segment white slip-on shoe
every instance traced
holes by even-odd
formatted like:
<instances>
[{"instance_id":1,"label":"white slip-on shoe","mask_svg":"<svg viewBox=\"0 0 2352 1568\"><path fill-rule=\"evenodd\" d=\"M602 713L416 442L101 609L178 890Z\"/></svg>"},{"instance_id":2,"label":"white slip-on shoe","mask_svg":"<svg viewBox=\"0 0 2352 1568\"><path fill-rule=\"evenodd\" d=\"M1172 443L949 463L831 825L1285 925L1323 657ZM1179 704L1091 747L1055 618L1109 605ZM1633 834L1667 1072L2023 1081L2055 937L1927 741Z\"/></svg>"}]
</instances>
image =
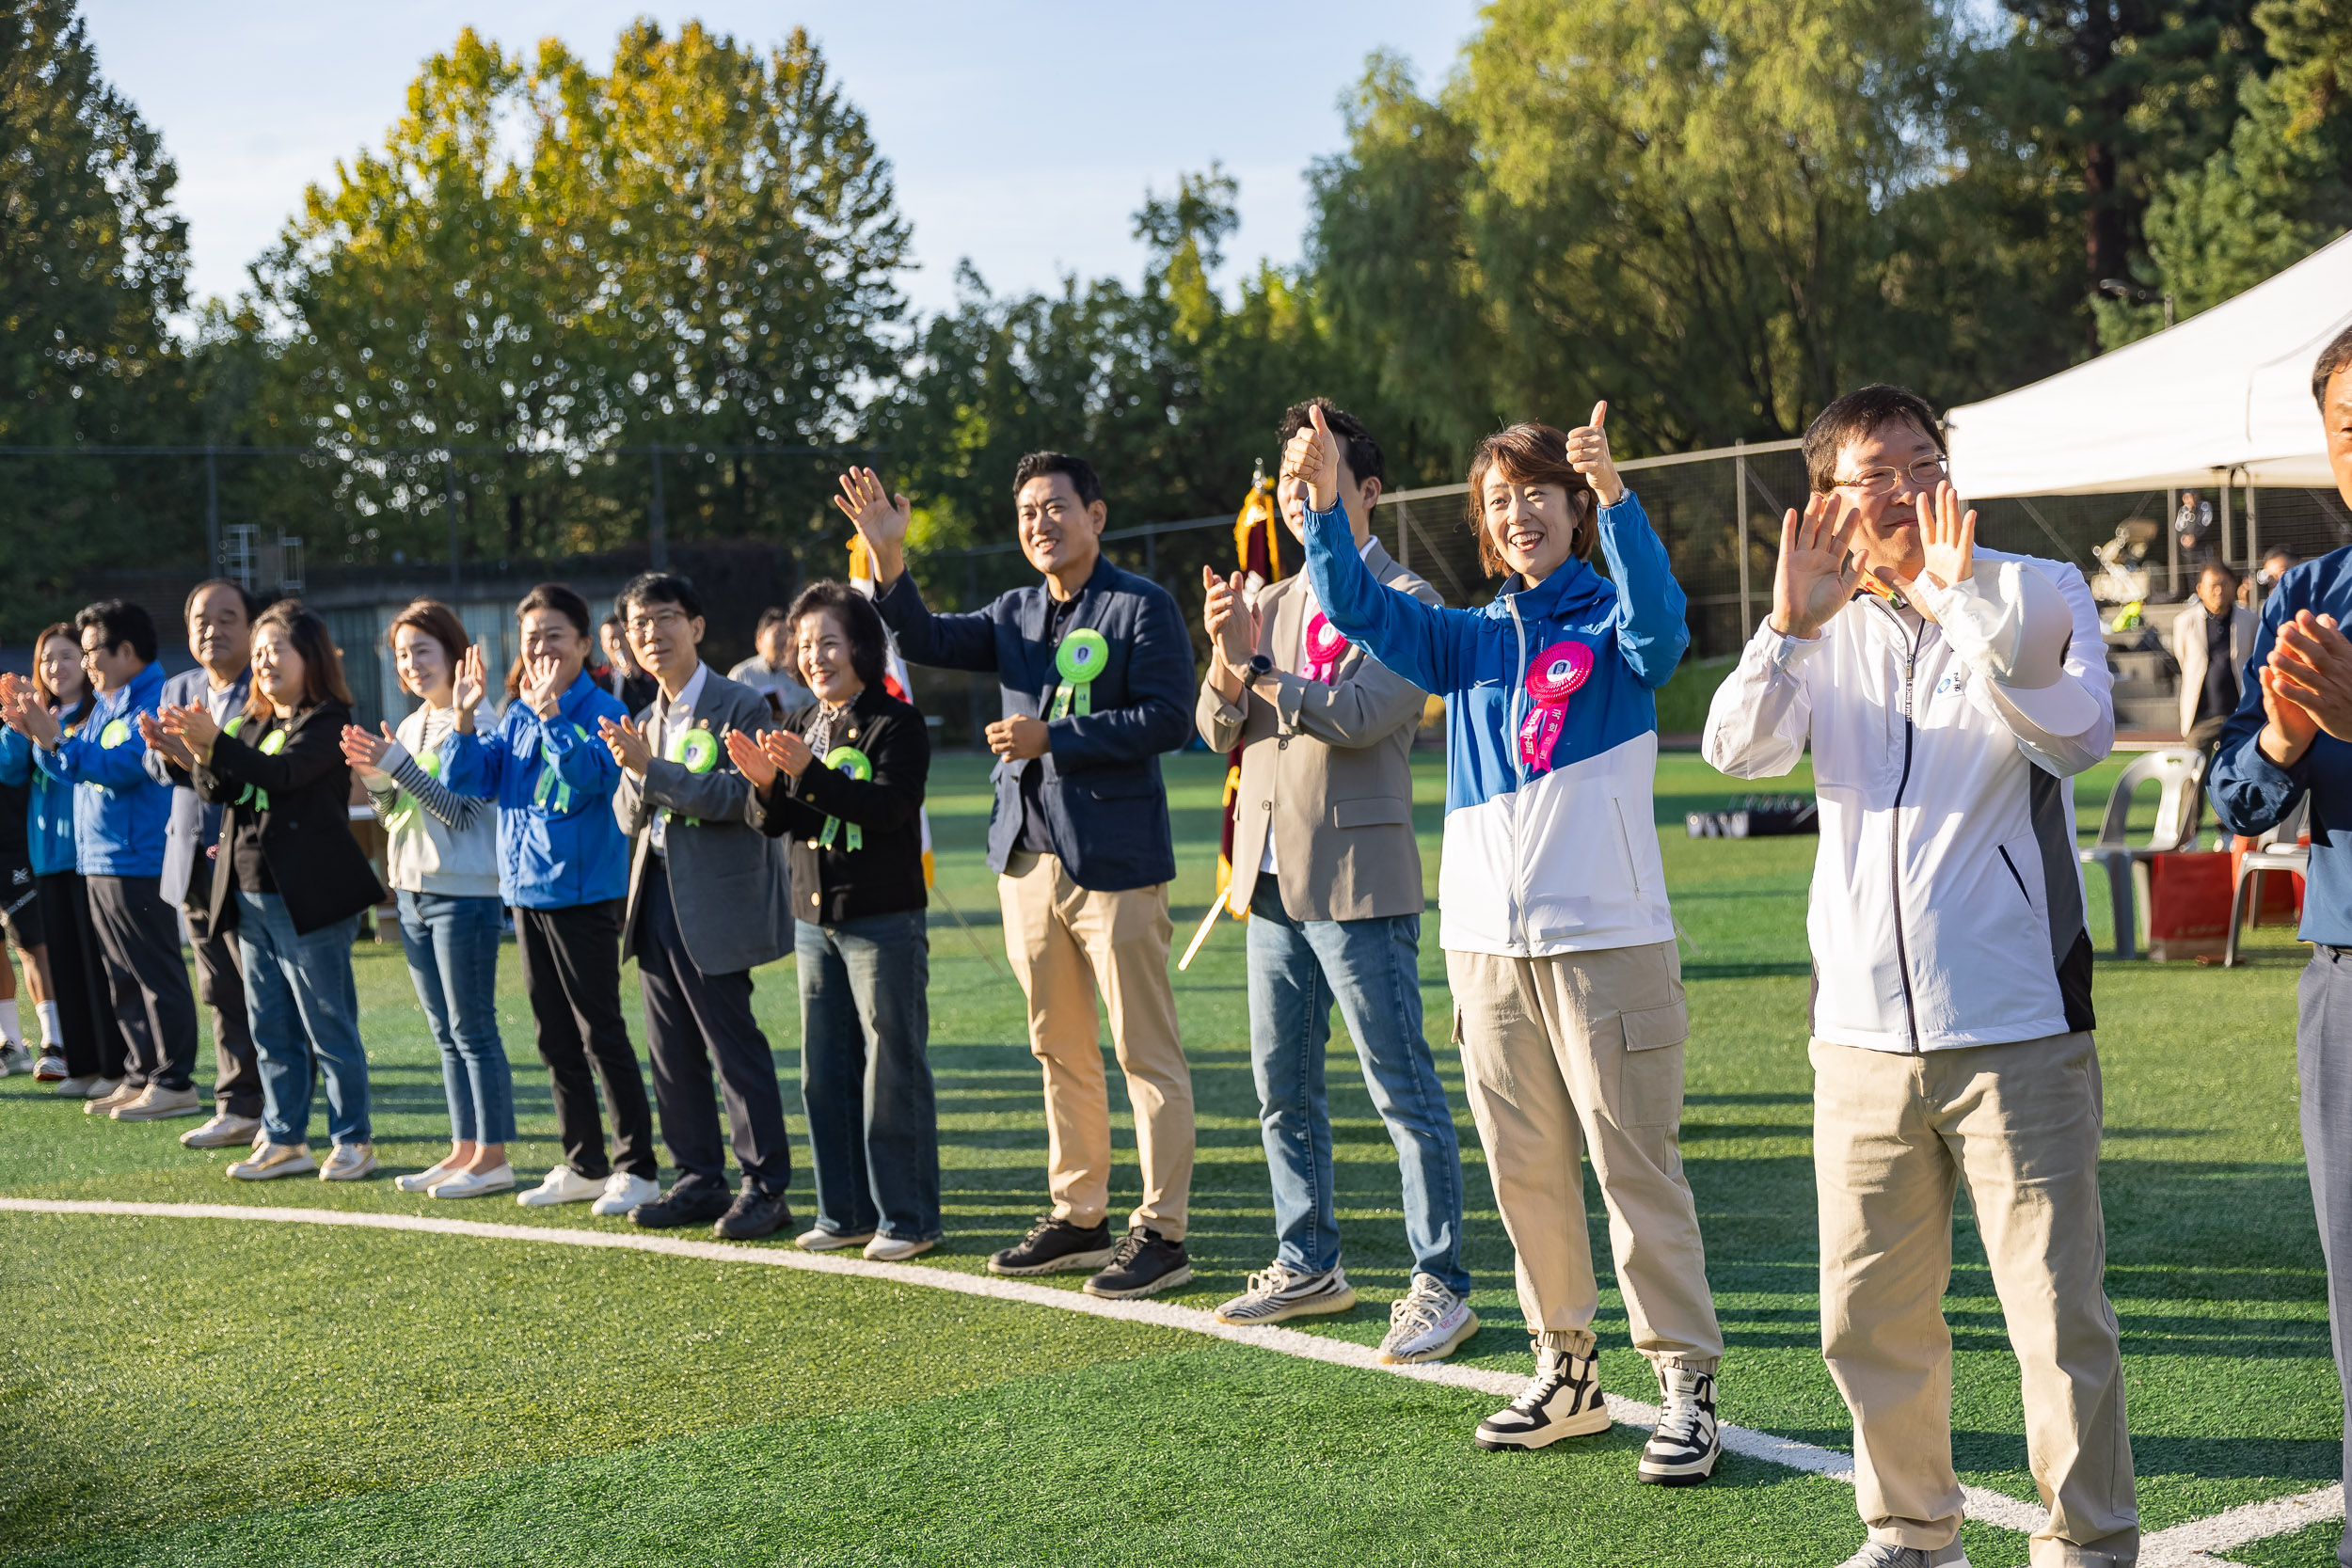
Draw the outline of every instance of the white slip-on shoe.
<instances>
[{"instance_id":1,"label":"white slip-on shoe","mask_svg":"<svg viewBox=\"0 0 2352 1568\"><path fill-rule=\"evenodd\" d=\"M72 1100L86 1101L97 1093L104 1092L105 1081L94 1075L74 1076L70 1075L56 1082L52 1092L59 1097Z\"/></svg>"},{"instance_id":2,"label":"white slip-on shoe","mask_svg":"<svg viewBox=\"0 0 2352 1568\"><path fill-rule=\"evenodd\" d=\"M487 1171L476 1172L459 1172L446 1177L429 1189L429 1196L437 1199L463 1199L513 1190L516 1182L511 1165L503 1164Z\"/></svg>"},{"instance_id":3,"label":"white slip-on shoe","mask_svg":"<svg viewBox=\"0 0 2352 1568\"><path fill-rule=\"evenodd\" d=\"M1608 1430L1613 1422L1597 1383L1596 1359L1553 1347L1538 1346L1536 1373L1515 1400L1479 1424L1473 1439L1479 1448L1489 1450L1539 1449L1566 1437L1597 1433Z\"/></svg>"},{"instance_id":4,"label":"white slip-on shoe","mask_svg":"<svg viewBox=\"0 0 2352 1568\"><path fill-rule=\"evenodd\" d=\"M802 1249L813 1252L846 1250L862 1246L874 1239L875 1233L849 1234L837 1233L817 1226L796 1237L796 1243Z\"/></svg>"},{"instance_id":5,"label":"white slip-on shoe","mask_svg":"<svg viewBox=\"0 0 2352 1568\"><path fill-rule=\"evenodd\" d=\"M427 1193L435 1184L449 1180L461 1172L463 1167L450 1165L444 1162L437 1164L423 1170L403 1174L395 1178L393 1183L396 1190L408 1193Z\"/></svg>"},{"instance_id":6,"label":"white slip-on shoe","mask_svg":"<svg viewBox=\"0 0 2352 1568\"><path fill-rule=\"evenodd\" d=\"M229 1179L243 1180L264 1180L314 1172L318 1167L306 1144L283 1145L264 1143L246 1158L227 1165L224 1173Z\"/></svg>"},{"instance_id":7,"label":"white slip-on shoe","mask_svg":"<svg viewBox=\"0 0 2352 1568\"><path fill-rule=\"evenodd\" d=\"M135 1098L116 1104L109 1113L112 1119L133 1121L162 1119L203 1113L203 1102L193 1085L172 1090L151 1083Z\"/></svg>"},{"instance_id":8,"label":"white slip-on shoe","mask_svg":"<svg viewBox=\"0 0 2352 1568\"><path fill-rule=\"evenodd\" d=\"M1416 1272L1406 1295L1391 1303L1391 1326L1378 1350L1378 1361L1391 1365L1425 1363L1443 1359L1478 1330L1479 1322L1467 1301L1434 1276Z\"/></svg>"},{"instance_id":9,"label":"white slip-on shoe","mask_svg":"<svg viewBox=\"0 0 2352 1568\"><path fill-rule=\"evenodd\" d=\"M592 1212L600 1216L614 1217L625 1216L640 1205L652 1203L661 1196L661 1190L657 1182L642 1176L617 1171L604 1183L603 1194L592 1203Z\"/></svg>"},{"instance_id":10,"label":"white slip-on shoe","mask_svg":"<svg viewBox=\"0 0 2352 1568\"><path fill-rule=\"evenodd\" d=\"M1216 1307L1214 1315L1219 1323L1235 1325L1273 1323L1299 1316L1344 1312L1355 1307L1358 1295L1340 1266L1321 1275L1294 1270L1278 1260L1248 1276L1246 1291Z\"/></svg>"},{"instance_id":11,"label":"white slip-on shoe","mask_svg":"<svg viewBox=\"0 0 2352 1568\"><path fill-rule=\"evenodd\" d=\"M931 1251L938 1243L934 1241L920 1241L892 1238L877 1235L864 1246L863 1255L867 1260L885 1261L899 1261Z\"/></svg>"},{"instance_id":12,"label":"white slip-on shoe","mask_svg":"<svg viewBox=\"0 0 2352 1568\"><path fill-rule=\"evenodd\" d=\"M339 1144L334 1146L328 1159L318 1173L321 1180L330 1181L355 1181L363 1180L378 1171L378 1164L371 1144L357 1143L348 1145Z\"/></svg>"},{"instance_id":13,"label":"white slip-on shoe","mask_svg":"<svg viewBox=\"0 0 2352 1568\"><path fill-rule=\"evenodd\" d=\"M117 1106L135 1099L144 1089L129 1086L124 1079L101 1079L94 1081L83 1107L86 1114L108 1117Z\"/></svg>"},{"instance_id":14,"label":"white slip-on shoe","mask_svg":"<svg viewBox=\"0 0 2352 1568\"><path fill-rule=\"evenodd\" d=\"M248 1145L261 1125L258 1118L241 1116L219 1110L205 1122L183 1134L179 1141L183 1147L194 1149L207 1149Z\"/></svg>"},{"instance_id":15,"label":"white slip-on shoe","mask_svg":"<svg viewBox=\"0 0 2352 1568\"><path fill-rule=\"evenodd\" d=\"M603 1182L582 1176L564 1165L558 1165L550 1170L537 1186L518 1194L516 1199L517 1205L529 1207L553 1206L591 1200L605 1189Z\"/></svg>"}]
</instances>

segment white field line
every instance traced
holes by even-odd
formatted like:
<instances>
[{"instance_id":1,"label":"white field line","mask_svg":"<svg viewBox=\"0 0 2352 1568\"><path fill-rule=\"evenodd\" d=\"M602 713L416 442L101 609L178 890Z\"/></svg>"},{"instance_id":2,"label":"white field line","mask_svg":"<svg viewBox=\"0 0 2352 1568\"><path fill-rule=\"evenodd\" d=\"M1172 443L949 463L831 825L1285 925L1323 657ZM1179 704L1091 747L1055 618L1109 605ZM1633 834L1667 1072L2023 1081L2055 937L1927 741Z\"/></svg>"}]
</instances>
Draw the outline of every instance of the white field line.
<instances>
[{"instance_id":1,"label":"white field line","mask_svg":"<svg viewBox=\"0 0 2352 1568\"><path fill-rule=\"evenodd\" d=\"M1237 1326L1221 1323L1208 1311L1147 1299L1119 1302L1022 1280L909 1264L670 1237L508 1225L425 1216L230 1205L0 1197L0 1212L213 1219L326 1225L628 1251L856 1277L1001 1300L1193 1333L1298 1358L1479 1391L1508 1400L1525 1385L1525 1375L1441 1363L1404 1366L1380 1364L1373 1347L1276 1326ZM2344 1490L2338 1487L2251 1505L2154 1533L2142 1543L2142 1568L2221 1568L2214 1552L2344 1514ZM1724 1423L1722 1444L1742 1455L1852 1484L1851 1457L1778 1435ZM2047 1521L2042 1508L1983 1488L1963 1487L1965 1514L1974 1521L2030 1535ZM1655 1426L1659 1407L1612 1395L1607 1400L1613 1420L1638 1427Z\"/></svg>"}]
</instances>

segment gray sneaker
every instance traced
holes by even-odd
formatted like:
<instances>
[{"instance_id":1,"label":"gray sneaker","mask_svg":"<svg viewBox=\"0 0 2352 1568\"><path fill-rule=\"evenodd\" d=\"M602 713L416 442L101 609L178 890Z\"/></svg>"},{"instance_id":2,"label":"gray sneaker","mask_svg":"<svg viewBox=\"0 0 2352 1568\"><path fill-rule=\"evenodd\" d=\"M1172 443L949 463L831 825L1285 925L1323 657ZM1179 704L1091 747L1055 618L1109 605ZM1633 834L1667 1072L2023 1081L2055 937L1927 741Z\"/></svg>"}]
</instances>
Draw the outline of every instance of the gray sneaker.
<instances>
[{"instance_id":1,"label":"gray sneaker","mask_svg":"<svg viewBox=\"0 0 2352 1568\"><path fill-rule=\"evenodd\" d=\"M1248 1276L1246 1292L1220 1305L1214 1313L1217 1322L1232 1325L1272 1324L1296 1316L1332 1314L1349 1310L1356 1305L1357 1293L1340 1266L1321 1275L1297 1272L1278 1261Z\"/></svg>"},{"instance_id":2,"label":"gray sneaker","mask_svg":"<svg viewBox=\"0 0 2352 1568\"><path fill-rule=\"evenodd\" d=\"M16 1041L0 1042L0 1076L32 1072L35 1064L32 1053L23 1043Z\"/></svg>"},{"instance_id":3,"label":"gray sneaker","mask_svg":"<svg viewBox=\"0 0 2352 1568\"><path fill-rule=\"evenodd\" d=\"M1382 1364L1414 1364L1442 1360L1479 1329L1479 1322L1467 1302L1434 1276L1416 1272L1407 1293L1391 1304L1390 1328L1379 1348L1378 1358Z\"/></svg>"},{"instance_id":4,"label":"gray sneaker","mask_svg":"<svg viewBox=\"0 0 2352 1568\"><path fill-rule=\"evenodd\" d=\"M1945 1547L1932 1550L1894 1545L1874 1541L1866 1543L1862 1549L1845 1562L1839 1568L1969 1568L1963 1547L1956 1541Z\"/></svg>"}]
</instances>

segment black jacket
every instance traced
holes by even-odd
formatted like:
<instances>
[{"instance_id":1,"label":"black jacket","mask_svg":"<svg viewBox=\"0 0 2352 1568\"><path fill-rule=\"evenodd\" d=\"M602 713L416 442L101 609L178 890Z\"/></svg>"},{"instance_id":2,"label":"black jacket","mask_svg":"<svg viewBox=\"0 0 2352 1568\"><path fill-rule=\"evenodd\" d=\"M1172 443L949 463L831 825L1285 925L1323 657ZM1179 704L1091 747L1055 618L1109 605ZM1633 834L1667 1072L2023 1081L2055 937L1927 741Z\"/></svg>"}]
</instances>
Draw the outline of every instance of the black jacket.
<instances>
[{"instance_id":1,"label":"black jacket","mask_svg":"<svg viewBox=\"0 0 2352 1568\"><path fill-rule=\"evenodd\" d=\"M1112 892L1169 882L1175 872L1171 830L1158 757L1184 745L1191 732L1197 673L1189 634L1174 599L1159 585L1102 560L1081 591L1068 631L1094 628L1107 641L1107 657L1090 688L1090 713L1048 720L1049 751L1036 762L998 763L988 863L1001 873L1019 838L1024 819L1021 776L1031 766L1042 770L1037 791L1050 843L1075 883L1089 890ZM1058 643L1048 641L1052 605L1045 583L1009 592L979 611L939 614L926 608L911 574L902 574L876 603L910 662L998 673L1005 715L1044 717L1051 709L1060 680L1055 669Z\"/></svg>"},{"instance_id":2,"label":"black jacket","mask_svg":"<svg viewBox=\"0 0 2352 1568\"><path fill-rule=\"evenodd\" d=\"M796 782L780 772L766 791L754 791L748 811L753 825L771 836L787 836L792 911L798 919L819 925L928 907L920 816L930 761L930 740L923 718L914 706L870 686L850 704L848 722L835 728L832 744L855 746L872 764L872 779L860 782L816 760ZM812 702L787 716L783 726L805 738L817 726L822 706ZM818 844L828 816L845 824L830 848ZM864 845L853 853L847 848L846 827L858 825Z\"/></svg>"},{"instance_id":3,"label":"black jacket","mask_svg":"<svg viewBox=\"0 0 2352 1568\"><path fill-rule=\"evenodd\" d=\"M235 875L227 863L240 829L259 825L262 852L296 933L307 935L379 904L386 895L349 825L350 769L341 749L340 734L352 718L347 705L331 698L283 721L273 713L246 719L239 735L217 737L209 763L196 768L191 778L199 799L227 807L219 831L219 855L211 879L209 918L214 933L233 929ZM288 736L282 750L273 756L261 750L270 733L283 729Z\"/></svg>"}]
</instances>

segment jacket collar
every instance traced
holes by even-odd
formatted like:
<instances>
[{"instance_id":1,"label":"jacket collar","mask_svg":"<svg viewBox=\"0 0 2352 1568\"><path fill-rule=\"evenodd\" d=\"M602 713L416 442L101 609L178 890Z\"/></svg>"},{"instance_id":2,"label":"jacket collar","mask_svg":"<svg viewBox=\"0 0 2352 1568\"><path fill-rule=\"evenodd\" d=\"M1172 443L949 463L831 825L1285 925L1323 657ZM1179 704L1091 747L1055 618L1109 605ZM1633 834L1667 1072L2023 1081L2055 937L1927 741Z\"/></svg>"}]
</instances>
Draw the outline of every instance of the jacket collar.
<instances>
[{"instance_id":1,"label":"jacket collar","mask_svg":"<svg viewBox=\"0 0 2352 1568\"><path fill-rule=\"evenodd\" d=\"M127 685L107 693L99 701L98 707L111 717L134 706L142 705L157 698L167 678L159 662L151 660Z\"/></svg>"},{"instance_id":2,"label":"jacket collar","mask_svg":"<svg viewBox=\"0 0 2352 1568\"><path fill-rule=\"evenodd\" d=\"M1505 599L1515 599L1517 611L1522 618L1549 619L1565 617L1597 604L1603 596L1603 578L1585 562L1572 557L1541 583L1532 588L1514 588L1521 579L1514 573L1484 611L1491 618L1507 619L1515 607Z\"/></svg>"},{"instance_id":3,"label":"jacket collar","mask_svg":"<svg viewBox=\"0 0 2352 1568\"><path fill-rule=\"evenodd\" d=\"M584 667L559 701L559 717L577 722L580 709L603 689L597 685Z\"/></svg>"},{"instance_id":4,"label":"jacket collar","mask_svg":"<svg viewBox=\"0 0 2352 1568\"><path fill-rule=\"evenodd\" d=\"M1108 590L1110 578L1118 571L1105 555L1098 555L1096 565L1075 595L1071 623L1073 626L1089 625L1092 610L1089 599ZM1056 603L1050 582L1040 578L1031 624L1024 626L1025 635L1031 641L1041 642L1045 639Z\"/></svg>"}]
</instances>

